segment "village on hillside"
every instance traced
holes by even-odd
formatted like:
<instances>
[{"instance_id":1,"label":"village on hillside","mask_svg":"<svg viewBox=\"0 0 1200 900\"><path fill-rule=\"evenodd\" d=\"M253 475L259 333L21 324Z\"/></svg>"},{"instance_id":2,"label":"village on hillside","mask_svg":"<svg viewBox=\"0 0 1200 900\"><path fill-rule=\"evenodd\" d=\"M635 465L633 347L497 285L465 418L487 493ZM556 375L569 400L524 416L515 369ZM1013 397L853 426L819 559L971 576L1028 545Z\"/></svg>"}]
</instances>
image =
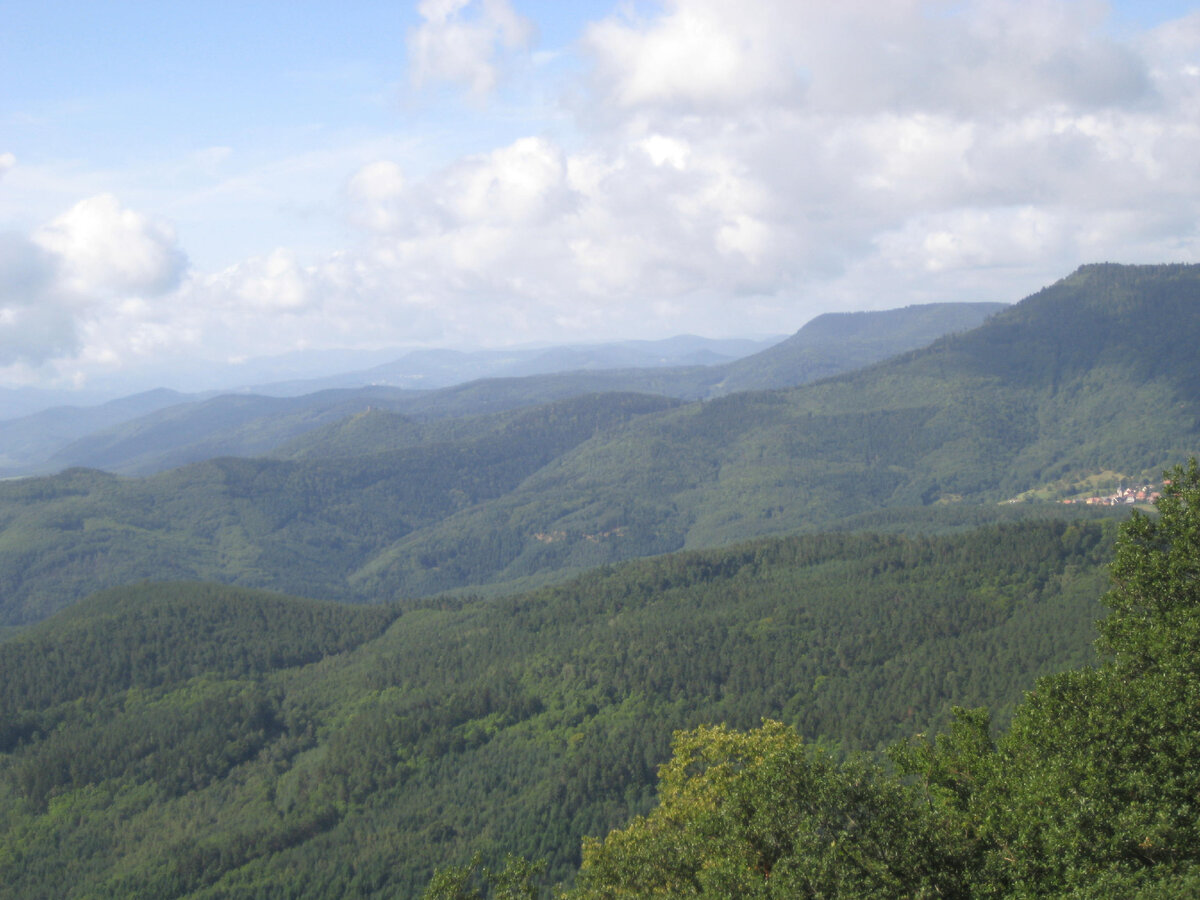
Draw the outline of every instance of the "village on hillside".
<instances>
[{"instance_id":1,"label":"village on hillside","mask_svg":"<svg viewBox=\"0 0 1200 900\"><path fill-rule=\"evenodd\" d=\"M1109 495L1080 498L1070 498L1059 501L1064 504L1079 504L1109 506L1113 506L1133 504L1140 502L1155 502L1161 497L1161 491L1154 489L1154 485L1145 485L1141 487L1131 487L1121 488Z\"/></svg>"}]
</instances>

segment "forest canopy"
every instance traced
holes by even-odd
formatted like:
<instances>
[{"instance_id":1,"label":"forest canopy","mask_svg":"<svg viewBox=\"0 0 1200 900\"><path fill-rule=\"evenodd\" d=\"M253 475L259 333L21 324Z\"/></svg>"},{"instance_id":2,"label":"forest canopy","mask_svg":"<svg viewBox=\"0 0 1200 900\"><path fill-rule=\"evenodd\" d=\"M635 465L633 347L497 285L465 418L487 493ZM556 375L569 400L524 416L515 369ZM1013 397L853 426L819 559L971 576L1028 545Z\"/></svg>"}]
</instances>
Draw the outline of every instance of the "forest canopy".
<instances>
[{"instance_id":1,"label":"forest canopy","mask_svg":"<svg viewBox=\"0 0 1200 900\"><path fill-rule=\"evenodd\" d=\"M1200 891L1200 540L1200 468L1194 460L1172 471L1156 517L1137 513L1121 528L1105 601L1111 611L1101 624L1101 664L1041 678L1017 710L1009 730L995 738L986 709L959 710L948 732L894 744L883 762L860 755L840 762L787 726L771 720L748 732L717 725L676 732L671 759L659 769L658 805L623 828L584 842L582 869L566 897L1061 897L1179 897ZM470 867L442 871L430 886L426 898L539 896L529 863L514 859L502 870L474 878Z\"/></svg>"}]
</instances>

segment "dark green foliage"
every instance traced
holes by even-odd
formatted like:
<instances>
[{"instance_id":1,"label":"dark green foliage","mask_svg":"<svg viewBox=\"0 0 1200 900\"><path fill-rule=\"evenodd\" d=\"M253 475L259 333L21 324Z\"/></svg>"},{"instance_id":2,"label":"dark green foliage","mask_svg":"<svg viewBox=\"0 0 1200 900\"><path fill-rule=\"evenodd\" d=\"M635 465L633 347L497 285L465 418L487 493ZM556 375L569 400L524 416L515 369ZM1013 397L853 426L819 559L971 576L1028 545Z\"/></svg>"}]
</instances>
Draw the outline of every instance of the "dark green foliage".
<instances>
[{"instance_id":1,"label":"dark green foliage","mask_svg":"<svg viewBox=\"0 0 1200 900\"><path fill-rule=\"evenodd\" d=\"M481 858L477 853L469 866L449 867L439 870L431 880L423 895L424 900L483 900L484 896L499 900L535 900L542 894L539 885L545 870L545 862L532 863L520 857L508 856L504 869L497 871L481 868Z\"/></svg>"},{"instance_id":2,"label":"dark green foliage","mask_svg":"<svg viewBox=\"0 0 1200 900\"><path fill-rule=\"evenodd\" d=\"M211 585L144 585L89 600L0 646L0 671L24 700L2 717L8 738L0 758L0 896L306 897L419 896L439 865L465 865L475 852L497 880L464 880L464 891L526 891L533 874L519 862L504 867L506 853L546 861L546 881L568 880L579 865L582 836L607 833L653 805L656 766L668 757L671 732L719 720L747 729L766 715L787 722L827 748L822 773L850 747L872 747L947 719L952 704L964 702L1011 708L1032 676L1086 660L1111 526L1065 522L1013 524L940 537L814 535L673 556L589 572L571 583L501 600L445 599L396 611L298 601ZM904 795L871 786L869 767L828 796L828 811L841 796L887 797L899 816ZM872 868L863 884L891 883Z\"/></svg>"},{"instance_id":3,"label":"dark green foliage","mask_svg":"<svg viewBox=\"0 0 1200 900\"><path fill-rule=\"evenodd\" d=\"M986 710L959 710L950 730L932 740L895 745L890 755L904 778L858 759L837 763L776 721L748 733L707 727L676 734L673 759L660 770L659 803L652 812L602 840L585 842L583 866L571 897L1064 897L1190 897L1200 880L1200 671L1197 666L1200 583L1196 551L1200 545L1200 469L1194 459L1187 469L1175 468L1157 520L1138 515L1121 530L1102 645L1111 654L1101 665L1042 678L1017 710L1010 730L994 742Z\"/></svg>"},{"instance_id":4,"label":"dark green foliage","mask_svg":"<svg viewBox=\"0 0 1200 900\"><path fill-rule=\"evenodd\" d=\"M240 678L260 676L276 669L306 664L357 646L378 635L399 615L397 610L380 607L351 607L215 585L213 584L148 584L112 590L78 604L53 622L36 627L0 645L0 723L25 712L83 699L97 699L128 688L149 689L178 684L200 675ZM0 736L0 751L12 744Z\"/></svg>"},{"instance_id":5,"label":"dark green foliage","mask_svg":"<svg viewBox=\"0 0 1200 900\"><path fill-rule=\"evenodd\" d=\"M1011 729L992 747L984 739L945 740L900 754L908 770L922 773L950 815L975 833L974 893L979 896L1040 895L1098 897L1120 895L1166 896L1194 881L1200 858L1200 702L1200 677L1197 670L1196 622L1200 620L1200 582L1196 577L1196 549L1200 534L1200 471L1193 460L1187 469L1175 469L1157 520L1138 515L1123 528L1113 568L1114 587L1105 598L1113 610L1101 625L1101 646L1110 654L1101 666L1043 678L1015 714ZM957 734L986 732L986 718L964 718Z\"/></svg>"},{"instance_id":6,"label":"dark green foliage","mask_svg":"<svg viewBox=\"0 0 1200 900\"><path fill-rule=\"evenodd\" d=\"M278 450L287 460L212 460L131 482L75 471L50 479L0 484L0 626L33 622L92 590L147 578L213 580L329 598L387 600L486 586L537 585L598 565L635 557L831 527L885 510L967 505L997 511L997 503L1040 487L1109 472L1145 481L1200 446L1200 394L1191 349L1200 344L1200 266L1088 267L968 332L857 372L787 391L740 393L688 405L642 395L595 395L475 418L433 421L433 408L403 417L380 410L330 422ZM486 410L491 384L455 388Z\"/></svg>"},{"instance_id":7,"label":"dark green foliage","mask_svg":"<svg viewBox=\"0 0 1200 900\"><path fill-rule=\"evenodd\" d=\"M357 456L339 457L339 433L326 434L324 443L308 442L307 461L217 459L134 482L87 470L71 470L55 477L0 483L0 623L19 624L35 621L92 590L145 579L210 579L324 597L364 599L347 578L398 537L513 490L526 477L578 444L626 420L673 405L669 400L631 395L607 395L422 430L415 443L396 445L393 428L377 429L378 443L360 446Z\"/></svg>"}]
</instances>

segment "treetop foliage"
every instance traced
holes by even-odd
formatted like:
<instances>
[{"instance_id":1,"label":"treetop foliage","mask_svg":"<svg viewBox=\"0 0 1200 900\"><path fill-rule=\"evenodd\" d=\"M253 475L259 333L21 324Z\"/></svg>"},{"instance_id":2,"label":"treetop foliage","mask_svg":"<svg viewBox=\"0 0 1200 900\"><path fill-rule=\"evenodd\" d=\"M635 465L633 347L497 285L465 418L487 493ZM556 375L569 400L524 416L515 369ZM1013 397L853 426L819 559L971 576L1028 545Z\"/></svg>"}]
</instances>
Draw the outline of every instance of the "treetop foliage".
<instances>
[{"instance_id":1,"label":"treetop foliage","mask_svg":"<svg viewBox=\"0 0 1200 900\"><path fill-rule=\"evenodd\" d=\"M767 716L824 750L813 772L835 772L851 748L876 749L899 737L946 721L953 703L990 704L1004 722L1032 677L1087 661L1113 523L1063 520L992 525L939 536L845 533L792 536L593 569L569 582L505 598L443 597L399 607L347 606L212 584L157 583L110 590L6 639L0 651L0 897L418 897L437 866L466 867L462 891L499 890L483 870L520 885L530 869L505 865L507 853L547 862L543 880L570 882L580 865L582 836L604 834L653 809L656 766L669 757L671 734L718 721L744 731Z\"/></svg>"},{"instance_id":2,"label":"treetop foliage","mask_svg":"<svg viewBox=\"0 0 1200 900\"><path fill-rule=\"evenodd\" d=\"M1139 514L1121 529L1101 646L1109 654L1100 666L1043 677L1018 709L1010 730L994 740L986 710L961 710L947 734L898 744L890 751L894 772L858 758L837 764L778 721L746 733L710 726L675 734L672 760L660 769L658 806L604 839L587 841L577 886L566 896L825 897L1163 897L1188 895L1200 885L1200 660L1196 652L1196 623L1200 616L1200 470L1194 461L1173 471L1156 518Z\"/></svg>"}]
</instances>

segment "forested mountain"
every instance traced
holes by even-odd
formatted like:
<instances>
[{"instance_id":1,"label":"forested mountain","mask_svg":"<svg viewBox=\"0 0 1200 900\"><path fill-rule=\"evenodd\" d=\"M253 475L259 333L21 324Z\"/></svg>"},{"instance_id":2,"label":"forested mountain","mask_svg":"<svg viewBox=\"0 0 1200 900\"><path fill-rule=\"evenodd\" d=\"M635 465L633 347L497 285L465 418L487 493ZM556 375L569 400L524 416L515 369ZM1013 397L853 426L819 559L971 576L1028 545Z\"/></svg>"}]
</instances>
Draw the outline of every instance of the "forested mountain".
<instances>
[{"instance_id":1,"label":"forested mountain","mask_svg":"<svg viewBox=\"0 0 1200 900\"><path fill-rule=\"evenodd\" d=\"M332 388L354 388L365 384L386 385L415 389L436 389L475 380L552 374L566 371L719 365L754 354L778 342L782 337L762 339L713 339L681 335L663 340L630 340L595 344L497 350L460 351L445 349L413 350L394 360L366 369L323 378L263 385L260 392L273 395L306 393ZM945 332L930 335L929 340Z\"/></svg>"},{"instance_id":2,"label":"forested mountain","mask_svg":"<svg viewBox=\"0 0 1200 900\"><path fill-rule=\"evenodd\" d=\"M418 895L436 866L464 863L478 850L490 866L512 852L548 860L554 881L572 877L583 835L599 835L652 808L656 765L668 758L671 731L717 721L748 729L769 715L834 751L873 748L948 720L953 703L989 704L1003 723L1034 676L1087 662L1114 528L1102 521L1013 524L933 538L851 534L778 539L597 569L567 584L498 600L458 599L385 607L342 606L204 584L147 584L106 592L0 643L0 897L406 897Z\"/></svg>"},{"instance_id":3,"label":"forested mountain","mask_svg":"<svg viewBox=\"0 0 1200 900\"><path fill-rule=\"evenodd\" d=\"M1193 348L1200 345L1200 266L1131 267L1092 266L999 314L978 329L869 368L788 391L742 393L683 407L630 423L618 432L586 443L527 479L518 489L482 507L462 510L434 527L406 535L353 576L368 590L420 592L526 576L563 566L585 565L640 553L713 545L758 535L810 528L876 508L972 502L997 503L1037 486L1107 471L1152 481L1165 465L1193 454L1200 445L1200 402Z\"/></svg>"},{"instance_id":4,"label":"forested mountain","mask_svg":"<svg viewBox=\"0 0 1200 900\"><path fill-rule=\"evenodd\" d=\"M47 428L44 415L0 425L0 452L9 455L9 474L47 473L73 467L98 468L120 474L147 474L216 456L258 456L314 427L371 408L383 408L420 419L442 419L502 411L600 392L637 392L692 399L743 390L796 385L857 367L924 345L942 335L972 327L1003 305L980 303L918 305L893 311L822 315L780 346L727 364L678 366L691 343L683 337L674 342L630 342L593 353L574 349L498 352L484 370L493 373L488 379L439 378L460 383L438 390L400 389L423 380L395 377L394 367L381 367L335 381L346 386L298 396L235 394L196 399L141 416L112 417L120 408L133 408L128 400L106 405L111 427L91 413L74 419L69 431ZM447 370L481 364L477 355L428 350ZM650 348L670 353L675 366L653 365ZM497 378L495 371L511 373Z\"/></svg>"},{"instance_id":5,"label":"forested mountain","mask_svg":"<svg viewBox=\"0 0 1200 900\"><path fill-rule=\"evenodd\" d=\"M672 407L676 401L638 395L608 394L437 427L420 426L379 413L368 413L341 426L329 438L349 434L356 448L362 435L416 433L426 440L386 442L387 452L363 440L365 453L347 458L313 451L305 461L221 458L141 479L124 479L93 470L73 469L56 476L0 483L0 625L32 622L94 590L148 578L212 579L324 597L374 599L354 592L346 577L397 536L442 520L461 508L479 505L515 489L527 477L573 447L628 420Z\"/></svg>"},{"instance_id":6,"label":"forested mountain","mask_svg":"<svg viewBox=\"0 0 1200 900\"><path fill-rule=\"evenodd\" d=\"M257 456L266 454L281 443L321 425L346 418L369 408L399 408L413 393L394 388L369 387L352 390L331 390L301 397L274 397L240 394L227 394L170 406L82 437L50 456L44 465L52 471L83 466L122 474L146 474L221 456Z\"/></svg>"},{"instance_id":7,"label":"forested mountain","mask_svg":"<svg viewBox=\"0 0 1200 900\"><path fill-rule=\"evenodd\" d=\"M952 729L932 739L919 737L890 748L890 769L863 758L839 762L778 721L744 734L719 725L676 734L673 759L660 770L659 806L603 840L587 840L576 889L556 893L566 898L665 896L716 898L1125 897L1153 900L1196 896L1200 886L1200 821L1195 812L1200 786L1200 706L1195 702L1200 681L1200 470L1195 460L1174 470L1156 519L1136 515L1123 529L1112 570L1114 586L1104 599L1111 612L1100 625L1102 665L1043 677L1017 710L1011 728L997 736L984 709L957 710ZM512 859L503 870L485 869L494 896L536 897L538 865ZM440 871L425 900L478 899L471 866Z\"/></svg>"},{"instance_id":8,"label":"forested mountain","mask_svg":"<svg viewBox=\"0 0 1200 900\"><path fill-rule=\"evenodd\" d=\"M416 422L374 412L312 431L281 448L284 460L214 460L134 481L84 471L0 484L0 580L4 625L32 621L94 589L144 578L203 578L328 597L390 600L482 585L533 584L614 560L836 525L879 511L996 503L1035 488L1098 475L1154 480L1165 465L1193 454L1200 443L1200 402L1193 348L1200 344L1200 266L1091 266L994 317L978 329L853 373L790 390L740 393L691 404L636 395L604 394L460 422ZM463 407L495 401L496 386L477 382L445 394ZM339 413L335 394L326 419Z\"/></svg>"},{"instance_id":9,"label":"forested mountain","mask_svg":"<svg viewBox=\"0 0 1200 900\"><path fill-rule=\"evenodd\" d=\"M51 457L63 447L93 432L105 430L120 423L149 414L162 408L180 404L188 398L174 391L158 389L93 406L61 406L50 408L0 423L0 476L24 471L33 461L40 462Z\"/></svg>"},{"instance_id":10,"label":"forested mountain","mask_svg":"<svg viewBox=\"0 0 1200 900\"><path fill-rule=\"evenodd\" d=\"M442 394L338 394L238 420L236 440L258 442L271 456L211 459L136 479L84 469L0 483L0 488L0 897L416 897L439 865L463 866L476 851L492 871L509 852L548 863L545 877L589 897L687 887L699 896L911 896L1134 895L1138 887L1195 884L1195 596L1200 471L1173 474L1160 526L1136 516L1118 546L1117 586L1098 661L1090 648L1118 511L1006 501L1038 487L1046 497L1104 477L1153 480L1200 445L1200 266L1088 266L972 330L850 373L790 389L735 393L699 402L629 392L571 396L571 379L468 384ZM942 726L949 734L893 750L896 770L848 757ZM436 896L469 897L470 869L446 869ZM688 853L663 854L661 822L687 840ZM684 728L656 799L654 773ZM1047 681L1022 705L1034 677L1099 663ZM954 717L953 706L992 708ZM657 883L663 859L679 863Z\"/></svg>"},{"instance_id":11,"label":"forested mountain","mask_svg":"<svg viewBox=\"0 0 1200 900\"><path fill-rule=\"evenodd\" d=\"M792 387L856 369L926 345L945 335L968 331L980 325L987 317L1007 308L1002 303L934 303L878 312L826 313L813 319L791 337L754 355L723 365L720 379L707 390L706 398L740 391Z\"/></svg>"}]
</instances>

